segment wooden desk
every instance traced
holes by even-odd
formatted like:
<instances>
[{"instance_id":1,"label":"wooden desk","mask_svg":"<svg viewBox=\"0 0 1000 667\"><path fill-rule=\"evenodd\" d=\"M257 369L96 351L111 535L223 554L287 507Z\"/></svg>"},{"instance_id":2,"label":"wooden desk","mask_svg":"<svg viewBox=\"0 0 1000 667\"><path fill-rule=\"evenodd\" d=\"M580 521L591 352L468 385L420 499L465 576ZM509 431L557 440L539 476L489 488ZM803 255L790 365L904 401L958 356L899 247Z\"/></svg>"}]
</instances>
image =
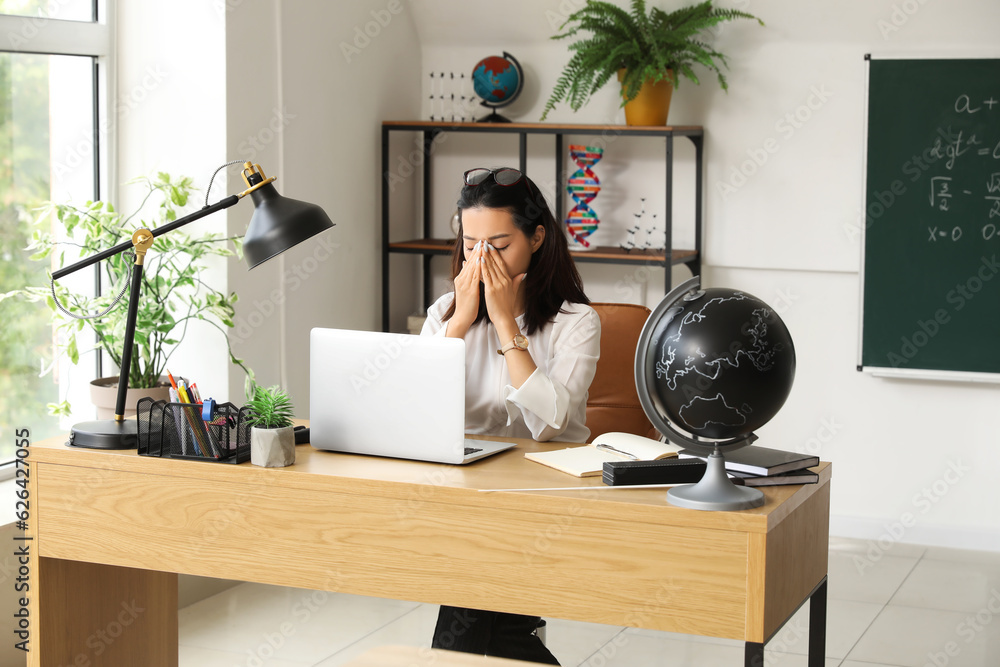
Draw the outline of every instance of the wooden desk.
<instances>
[{"instance_id":1,"label":"wooden desk","mask_svg":"<svg viewBox=\"0 0 1000 667\"><path fill-rule=\"evenodd\" d=\"M482 656L445 650L400 646L384 646L370 650L342 667L542 667L541 663L530 662Z\"/></svg>"},{"instance_id":2,"label":"wooden desk","mask_svg":"<svg viewBox=\"0 0 1000 667\"><path fill-rule=\"evenodd\" d=\"M819 484L766 488L763 507L737 512L705 512L669 506L663 489L602 489L548 492L482 492L478 489L602 485L599 478L578 479L523 459L523 452L566 446L520 441L518 448L464 467L320 452L300 445L295 466L277 469L139 457L135 453L69 449L61 437L30 445L30 559L31 667L84 664L177 666L177 573L511 612L745 640L747 665L763 665L763 645L802 603L812 598L809 666L819 667L824 659L830 465L821 463Z\"/></svg>"}]
</instances>

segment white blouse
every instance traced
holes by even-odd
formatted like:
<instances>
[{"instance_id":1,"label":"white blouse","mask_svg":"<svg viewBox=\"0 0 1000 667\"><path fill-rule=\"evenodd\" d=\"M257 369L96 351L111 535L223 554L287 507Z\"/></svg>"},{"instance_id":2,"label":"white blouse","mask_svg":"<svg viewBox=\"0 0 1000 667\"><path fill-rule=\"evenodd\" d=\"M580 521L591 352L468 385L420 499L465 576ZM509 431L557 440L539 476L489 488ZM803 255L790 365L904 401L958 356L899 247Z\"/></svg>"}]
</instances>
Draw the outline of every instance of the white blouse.
<instances>
[{"instance_id":1,"label":"white blouse","mask_svg":"<svg viewBox=\"0 0 1000 667\"><path fill-rule=\"evenodd\" d=\"M496 352L502 345L491 322L486 318L466 333L466 432L472 434L527 438L542 441L554 439L577 443L587 442L591 431L585 426L588 389L594 377L600 348L600 320L595 310L586 305L564 302L554 319L528 338L530 354L537 368L519 389L511 385L506 360ZM438 299L429 309L421 334L445 336L448 324L441 319L455 296L450 293ZM524 319L522 315L515 320L524 334Z\"/></svg>"}]
</instances>

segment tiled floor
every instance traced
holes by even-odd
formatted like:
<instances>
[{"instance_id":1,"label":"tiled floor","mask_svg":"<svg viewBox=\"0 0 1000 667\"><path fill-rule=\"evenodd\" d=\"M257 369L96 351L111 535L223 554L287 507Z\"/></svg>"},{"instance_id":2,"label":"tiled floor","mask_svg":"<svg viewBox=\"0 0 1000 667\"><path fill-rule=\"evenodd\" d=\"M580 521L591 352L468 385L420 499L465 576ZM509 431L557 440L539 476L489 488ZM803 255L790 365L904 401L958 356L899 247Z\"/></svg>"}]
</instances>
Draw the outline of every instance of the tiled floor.
<instances>
[{"instance_id":1,"label":"tiled floor","mask_svg":"<svg viewBox=\"0 0 1000 667\"><path fill-rule=\"evenodd\" d=\"M894 544L885 549L871 542L832 539L830 551L827 655L826 667L997 667L1000 663L1000 554ZM430 605L250 584L243 584L180 610L180 664L184 667L335 667L374 647L392 644L428 646L438 608ZM549 619L547 645L565 667L734 666L744 663L741 642ZM767 645L767 667L802 667L806 666L808 609L803 607Z\"/></svg>"}]
</instances>

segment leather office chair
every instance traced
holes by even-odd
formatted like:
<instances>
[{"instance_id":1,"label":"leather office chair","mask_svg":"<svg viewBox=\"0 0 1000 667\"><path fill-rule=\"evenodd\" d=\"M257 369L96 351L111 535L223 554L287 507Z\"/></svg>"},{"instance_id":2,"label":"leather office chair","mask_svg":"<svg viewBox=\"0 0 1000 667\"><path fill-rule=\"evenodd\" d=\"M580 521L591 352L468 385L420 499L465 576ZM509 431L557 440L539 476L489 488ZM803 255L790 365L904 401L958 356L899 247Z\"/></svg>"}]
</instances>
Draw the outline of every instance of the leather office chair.
<instances>
[{"instance_id":1,"label":"leather office chair","mask_svg":"<svg viewBox=\"0 0 1000 667\"><path fill-rule=\"evenodd\" d=\"M640 333L651 311L644 306L620 303L591 303L601 320L600 358L597 364L595 376L589 391L586 413L586 425L591 431L591 439L608 432L624 432L658 439L660 435L648 420L641 406L636 389L634 375L634 360Z\"/></svg>"}]
</instances>

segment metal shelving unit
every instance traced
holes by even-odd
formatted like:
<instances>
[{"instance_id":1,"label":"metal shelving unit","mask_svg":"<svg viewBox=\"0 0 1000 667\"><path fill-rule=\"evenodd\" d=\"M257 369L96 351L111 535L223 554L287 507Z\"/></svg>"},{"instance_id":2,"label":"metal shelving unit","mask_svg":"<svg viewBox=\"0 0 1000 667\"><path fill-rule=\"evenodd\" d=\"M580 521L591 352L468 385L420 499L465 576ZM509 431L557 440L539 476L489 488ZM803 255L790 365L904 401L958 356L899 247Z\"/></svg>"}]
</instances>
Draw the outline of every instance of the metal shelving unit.
<instances>
[{"instance_id":1,"label":"metal shelving unit","mask_svg":"<svg viewBox=\"0 0 1000 667\"><path fill-rule=\"evenodd\" d=\"M528 135L555 135L555 171L556 193L565 190L565 157L564 136L571 135L630 137L659 137L665 139L665 247L661 251L626 250L610 246L599 246L590 251L572 253L576 262L660 266L665 268L665 293L671 289L671 265L688 264L694 275L700 274L702 238L702 205L704 129L698 126L641 127L637 126L535 123L458 123L427 121L385 121L382 125L382 328L389 331L389 253L417 254L423 256L422 269L424 309L433 302L430 277L432 258L436 255L450 255L455 240L431 238L431 157L433 141L443 132L502 134L516 134L519 142L519 169L526 171ZM423 133L422 238L395 242L390 241L389 217L390 203L390 185L389 140L392 132L418 132ZM672 222L674 137L687 137L695 147L695 249L673 249L672 244ZM558 196L555 203L555 215L557 222L565 219L564 197Z\"/></svg>"}]
</instances>

